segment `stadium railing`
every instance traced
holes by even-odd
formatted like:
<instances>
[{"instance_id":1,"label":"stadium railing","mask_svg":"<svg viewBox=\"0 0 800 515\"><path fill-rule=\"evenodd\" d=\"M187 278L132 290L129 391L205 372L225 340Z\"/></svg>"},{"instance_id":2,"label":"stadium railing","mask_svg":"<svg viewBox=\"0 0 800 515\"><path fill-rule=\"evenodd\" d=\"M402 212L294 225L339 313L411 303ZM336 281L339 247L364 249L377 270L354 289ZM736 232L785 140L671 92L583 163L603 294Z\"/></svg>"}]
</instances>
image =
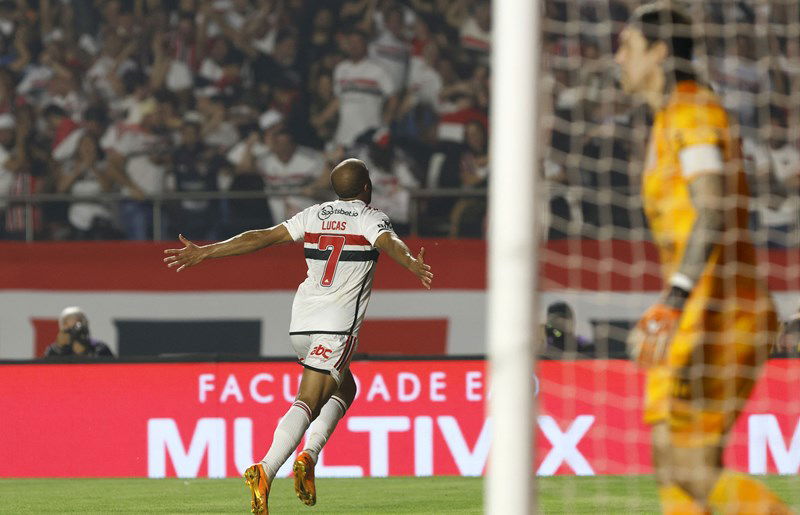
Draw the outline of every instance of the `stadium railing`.
<instances>
[{"instance_id":1,"label":"stadium railing","mask_svg":"<svg viewBox=\"0 0 800 515\"><path fill-rule=\"evenodd\" d=\"M162 239L164 208L170 202L186 200L248 200L295 196L308 196L304 189L282 189L278 190L250 191L167 192L155 195L146 195L140 200L152 203L153 219L153 240L157 241ZM21 195L0 195L0 205L4 204L17 206L25 205L25 241L35 241L34 224L34 209L48 203L65 202L113 203L132 198L121 193L107 193L88 195L75 195L67 193L38 193ZM411 203L410 210L409 231L412 236L419 235L421 211L419 202L436 198L485 198L488 191L484 188L466 189L456 188L441 188L437 189L410 189Z\"/></svg>"}]
</instances>

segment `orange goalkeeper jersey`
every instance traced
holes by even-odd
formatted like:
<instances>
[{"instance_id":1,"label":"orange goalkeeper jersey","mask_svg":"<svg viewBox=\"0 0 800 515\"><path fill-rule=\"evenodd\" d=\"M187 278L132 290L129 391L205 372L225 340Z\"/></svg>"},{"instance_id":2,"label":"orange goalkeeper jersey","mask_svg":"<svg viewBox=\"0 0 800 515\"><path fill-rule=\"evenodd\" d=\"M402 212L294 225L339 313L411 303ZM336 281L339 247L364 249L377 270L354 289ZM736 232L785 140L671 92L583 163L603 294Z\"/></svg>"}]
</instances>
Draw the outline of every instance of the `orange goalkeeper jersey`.
<instances>
[{"instance_id":1,"label":"orange goalkeeper jersey","mask_svg":"<svg viewBox=\"0 0 800 515\"><path fill-rule=\"evenodd\" d=\"M680 264L696 218L696 211L689 195L689 185L692 179L705 172L703 168L706 163L722 160L722 172L725 177L725 225L724 234L712 252L702 276L691 294L695 298L727 300L764 298L766 291L757 280L755 251L749 237L748 226L748 202L749 194L742 165L740 144L737 137L732 133L727 114L714 93L693 81L679 82L665 106L655 115L642 184L644 208L654 240L659 250L665 282L676 272Z\"/></svg>"}]
</instances>

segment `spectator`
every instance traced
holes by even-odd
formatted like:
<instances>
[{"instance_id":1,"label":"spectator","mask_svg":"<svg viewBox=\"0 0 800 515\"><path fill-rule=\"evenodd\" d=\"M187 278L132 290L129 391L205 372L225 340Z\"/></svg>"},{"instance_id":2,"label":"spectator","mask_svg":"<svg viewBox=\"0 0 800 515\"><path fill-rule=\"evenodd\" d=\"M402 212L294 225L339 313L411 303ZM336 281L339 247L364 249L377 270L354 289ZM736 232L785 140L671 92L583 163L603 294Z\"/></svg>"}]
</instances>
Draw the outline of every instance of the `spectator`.
<instances>
[{"instance_id":1,"label":"spectator","mask_svg":"<svg viewBox=\"0 0 800 515\"><path fill-rule=\"evenodd\" d=\"M134 42L128 41L116 34L109 34L103 41L100 53L86 73L86 82L91 91L97 94L103 99L110 102L123 95L123 86L122 79L125 73L133 70L137 67L131 57L136 48Z\"/></svg>"},{"instance_id":2,"label":"spectator","mask_svg":"<svg viewBox=\"0 0 800 515\"><path fill-rule=\"evenodd\" d=\"M168 142L161 133L162 119L154 99L150 98L133 107L127 123L119 122L108 129L101 141L101 147L108 153L108 171L127 199L120 202L120 212L123 230L128 239L143 240L151 238L153 233L153 220L152 203L146 199L146 195L156 195L163 192L166 159L169 154Z\"/></svg>"},{"instance_id":3,"label":"spectator","mask_svg":"<svg viewBox=\"0 0 800 515\"><path fill-rule=\"evenodd\" d=\"M386 131L375 131L356 149L354 156L365 162L370 172L370 177L373 187L373 195L371 205L385 212L392 220L395 231L399 234L407 234L410 228L411 216L411 189L419 188L419 182L412 171L410 160L397 147L390 138Z\"/></svg>"},{"instance_id":4,"label":"spectator","mask_svg":"<svg viewBox=\"0 0 800 515\"><path fill-rule=\"evenodd\" d=\"M316 13L313 18L310 38L306 55L310 64L319 61L328 53L330 48L335 44L333 37L334 17L332 10L323 6Z\"/></svg>"},{"instance_id":5,"label":"spectator","mask_svg":"<svg viewBox=\"0 0 800 515\"><path fill-rule=\"evenodd\" d=\"M172 190L178 192L212 192L217 191L218 180L217 175L218 171L224 164L224 158L214 152L212 148L201 139L201 116L194 111L185 115L180 132L180 143L172 153L171 164L171 173L167 176ZM175 208L171 210L170 223L172 235L180 231L188 238L200 240L215 239L214 229L218 218L217 200L179 200Z\"/></svg>"},{"instance_id":6,"label":"spectator","mask_svg":"<svg viewBox=\"0 0 800 515\"><path fill-rule=\"evenodd\" d=\"M244 231L272 226L274 223L267 203L264 198L255 198L253 199L227 199L222 206L223 212L222 221L220 225L221 238L231 237ZM259 192L264 193L265 181L259 173L238 167L234 167L227 163L225 169L220 171L225 176L229 177L230 181L226 189L232 192Z\"/></svg>"},{"instance_id":7,"label":"spectator","mask_svg":"<svg viewBox=\"0 0 800 515\"><path fill-rule=\"evenodd\" d=\"M82 114L88 106L88 101L81 89L75 75L72 71L59 67L50 81L46 92L41 100L42 104L58 106L64 110L69 118L76 121L80 121Z\"/></svg>"},{"instance_id":8,"label":"spectator","mask_svg":"<svg viewBox=\"0 0 800 515\"><path fill-rule=\"evenodd\" d=\"M321 74L317 80L312 93L311 103L309 107L310 123L314 131L314 134L320 142L320 148L324 142L332 140L338 123L338 110L326 109L334 101L334 94L332 78L330 74Z\"/></svg>"},{"instance_id":9,"label":"spectator","mask_svg":"<svg viewBox=\"0 0 800 515\"><path fill-rule=\"evenodd\" d=\"M239 132L229 118L229 112L223 97L216 94L216 90L212 87L203 89L197 93L197 109L202 117L201 133L205 143L219 152L225 152L236 144L239 139Z\"/></svg>"},{"instance_id":10,"label":"spectator","mask_svg":"<svg viewBox=\"0 0 800 515\"><path fill-rule=\"evenodd\" d=\"M245 140L236 144L227 154L227 160L235 167L238 172L265 174L265 161L271 155L274 136L285 128L282 115L274 110L270 110L259 117L258 126L262 132L254 130L248 134Z\"/></svg>"},{"instance_id":11,"label":"spectator","mask_svg":"<svg viewBox=\"0 0 800 515\"><path fill-rule=\"evenodd\" d=\"M42 236L43 224L42 209L38 206L27 207L23 202L14 202L13 197L22 197L44 191L46 173L49 169L48 162L48 154L39 135L34 131L35 112L32 106L20 106L17 111L14 140L14 148L3 167L11 173L11 179L8 193L12 197L6 209L5 226L5 237L9 239L21 240L27 237L28 230L36 236Z\"/></svg>"},{"instance_id":12,"label":"spectator","mask_svg":"<svg viewBox=\"0 0 800 515\"><path fill-rule=\"evenodd\" d=\"M783 110L773 109L768 133L769 137L766 143L760 143L756 138L746 138L743 143L746 168L754 191L754 214L758 217L756 235L762 239L760 243L775 247L796 248L800 243L797 237L797 232L800 228L800 206L797 201L800 190L800 148L788 140L788 118Z\"/></svg>"},{"instance_id":13,"label":"spectator","mask_svg":"<svg viewBox=\"0 0 800 515\"><path fill-rule=\"evenodd\" d=\"M339 122L334 140L339 146L349 147L355 142L356 138L367 130L389 125L393 118L397 104L396 92L391 76L378 64L366 56L366 36L362 31L352 30L347 37L347 49L349 58L337 65L334 71L334 88L335 98L330 109L339 109Z\"/></svg>"},{"instance_id":14,"label":"spectator","mask_svg":"<svg viewBox=\"0 0 800 515\"><path fill-rule=\"evenodd\" d=\"M44 354L45 358L58 357L115 357L107 344L90 336L89 322L84 312L77 306L64 308L59 318L59 331L55 341L47 347Z\"/></svg>"},{"instance_id":15,"label":"spectator","mask_svg":"<svg viewBox=\"0 0 800 515\"><path fill-rule=\"evenodd\" d=\"M391 5L384 11L383 20L383 26L368 47L370 57L388 72L393 82L393 91L399 92L405 89L410 52L410 45L406 39L404 20L404 11L400 6Z\"/></svg>"},{"instance_id":16,"label":"spectator","mask_svg":"<svg viewBox=\"0 0 800 515\"><path fill-rule=\"evenodd\" d=\"M84 133L78 142L74 155L64 160L57 182L57 192L89 197L97 194L111 192L113 185L113 180L108 174L97 139L89 133ZM114 227L112 213L106 202L81 200L70 203L67 216L76 239L118 239L123 235Z\"/></svg>"},{"instance_id":17,"label":"spectator","mask_svg":"<svg viewBox=\"0 0 800 515\"><path fill-rule=\"evenodd\" d=\"M439 99L442 88L442 79L436 68L439 57L439 51L437 45L433 42L429 42L423 51L423 57L412 57L411 62L407 90L399 107L395 132L401 135L414 138L421 138L424 131L438 122L437 114L440 106Z\"/></svg>"},{"instance_id":18,"label":"spectator","mask_svg":"<svg viewBox=\"0 0 800 515\"><path fill-rule=\"evenodd\" d=\"M778 344L776 347L777 352L781 352L796 356L800 354L800 309L798 309L782 326L778 339Z\"/></svg>"},{"instance_id":19,"label":"spectator","mask_svg":"<svg viewBox=\"0 0 800 515\"><path fill-rule=\"evenodd\" d=\"M196 26L194 13L189 11L180 11L176 14L177 20L175 26L168 34L166 40L166 48L173 61L182 63L189 70L197 69L204 39L203 37L204 33Z\"/></svg>"},{"instance_id":20,"label":"spectator","mask_svg":"<svg viewBox=\"0 0 800 515\"><path fill-rule=\"evenodd\" d=\"M296 189L316 185L321 185L323 189L328 189L328 172L324 157L320 152L308 147L298 146L293 135L287 129L281 129L273 135L271 146L271 151L262 162L263 167L259 170L263 175L266 188L268 193L287 189ZM280 196L274 195L269 198L270 209L273 220L287 220L299 212L315 203L314 199L304 196Z\"/></svg>"},{"instance_id":21,"label":"spectator","mask_svg":"<svg viewBox=\"0 0 800 515\"><path fill-rule=\"evenodd\" d=\"M763 83L763 72L757 58L756 51L757 47L752 36L747 34L747 25L740 24L735 39L731 41L726 40L724 44L733 48L728 49L726 54L717 59L712 60L712 72L716 79L718 88L725 93L721 97L727 110L737 114L740 124L746 127L756 127L758 123L758 102L757 98Z\"/></svg>"},{"instance_id":22,"label":"spectator","mask_svg":"<svg viewBox=\"0 0 800 515\"><path fill-rule=\"evenodd\" d=\"M229 41L223 37L219 37L213 41L207 56L203 60L197 73L200 78L205 80L206 84L214 84L222 79L224 73L223 69L232 50Z\"/></svg>"},{"instance_id":23,"label":"spectator","mask_svg":"<svg viewBox=\"0 0 800 515\"><path fill-rule=\"evenodd\" d=\"M461 47L466 50L475 52L483 58L487 58L491 48L491 6L489 2L485 0L479 0L475 5L472 15L467 18L461 26L460 31L460 37Z\"/></svg>"},{"instance_id":24,"label":"spectator","mask_svg":"<svg viewBox=\"0 0 800 515\"><path fill-rule=\"evenodd\" d=\"M418 11L414 21L410 46L411 44L411 59L423 57L423 52L426 46L431 43L436 43L435 37L432 30L430 17L422 15Z\"/></svg>"},{"instance_id":25,"label":"spectator","mask_svg":"<svg viewBox=\"0 0 800 515\"><path fill-rule=\"evenodd\" d=\"M411 61L407 92L400 110L400 114L405 114L418 105L424 105L438 112L440 95L443 85L443 80L437 69L440 55L439 49L436 43L430 42L423 48L421 57L413 57Z\"/></svg>"},{"instance_id":26,"label":"spectator","mask_svg":"<svg viewBox=\"0 0 800 515\"><path fill-rule=\"evenodd\" d=\"M49 134L52 139L52 155L54 159L60 160L72 154L83 131L75 121L69 117L67 112L59 106L52 104L43 109L42 116L47 126Z\"/></svg>"},{"instance_id":27,"label":"spectator","mask_svg":"<svg viewBox=\"0 0 800 515\"><path fill-rule=\"evenodd\" d=\"M341 24L348 27L352 27L363 32L368 32L372 26L374 18L374 11L377 3L373 0L345 0L341 6L339 14L339 20Z\"/></svg>"},{"instance_id":28,"label":"spectator","mask_svg":"<svg viewBox=\"0 0 800 515\"><path fill-rule=\"evenodd\" d=\"M272 51L267 54L259 54L253 62L253 78L258 85L263 83L273 85L280 81L289 82L295 86L300 83L301 79L296 66L296 62L298 47L297 35L295 31L290 29L284 29L277 32Z\"/></svg>"},{"instance_id":29,"label":"spectator","mask_svg":"<svg viewBox=\"0 0 800 515\"><path fill-rule=\"evenodd\" d=\"M12 155L14 151L15 134L14 129L16 121L12 115L8 113L0 114L0 197L9 196L14 178L14 172L6 165L11 163ZM0 202L0 235L4 234L6 211L8 203L4 198Z\"/></svg>"},{"instance_id":30,"label":"spectator","mask_svg":"<svg viewBox=\"0 0 800 515\"><path fill-rule=\"evenodd\" d=\"M462 187L468 188L487 187L489 171L488 142L486 127L481 122L473 121L467 124L465 137L466 147L461 157L460 178ZM457 201L451 214L451 222L450 237L466 236L477 237L482 235L484 231L483 223L486 212L486 200L482 198L464 198Z\"/></svg>"},{"instance_id":31,"label":"spectator","mask_svg":"<svg viewBox=\"0 0 800 515\"><path fill-rule=\"evenodd\" d=\"M486 82L488 75L488 71L485 67L477 66L473 68L471 75L467 80L458 80L453 70L447 69L454 65L449 59L441 59L439 71L444 83L440 93L438 136L440 140L459 142L465 142L465 132L467 124L474 121L481 122L485 126L489 125L486 106L481 107L479 100L481 96L486 94Z\"/></svg>"}]
</instances>

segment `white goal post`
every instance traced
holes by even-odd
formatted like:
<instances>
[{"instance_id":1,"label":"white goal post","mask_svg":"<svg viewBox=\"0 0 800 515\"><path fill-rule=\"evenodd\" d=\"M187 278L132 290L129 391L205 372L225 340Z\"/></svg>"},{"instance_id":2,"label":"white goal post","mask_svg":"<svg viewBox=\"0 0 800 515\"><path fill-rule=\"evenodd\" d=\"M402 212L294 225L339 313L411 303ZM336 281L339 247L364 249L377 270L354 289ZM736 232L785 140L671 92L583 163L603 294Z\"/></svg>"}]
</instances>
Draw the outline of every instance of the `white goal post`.
<instances>
[{"instance_id":1,"label":"white goal post","mask_svg":"<svg viewBox=\"0 0 800 515\"><path fill-rule=\"evenodd\" d=\"M488 351L492 393L488 408L492 423L493 436L486 482L485 509L486 513L508 515L534 513L536 509L533 481L533 434L534 406L533 383L537 288L536 273L538 239L536 189L539 142L537 131L537 75L539 67L540 0L493 0L492 70L490 124L490 153L492 176L489 189L488 262Z\"/></svg>"}]
</instances>

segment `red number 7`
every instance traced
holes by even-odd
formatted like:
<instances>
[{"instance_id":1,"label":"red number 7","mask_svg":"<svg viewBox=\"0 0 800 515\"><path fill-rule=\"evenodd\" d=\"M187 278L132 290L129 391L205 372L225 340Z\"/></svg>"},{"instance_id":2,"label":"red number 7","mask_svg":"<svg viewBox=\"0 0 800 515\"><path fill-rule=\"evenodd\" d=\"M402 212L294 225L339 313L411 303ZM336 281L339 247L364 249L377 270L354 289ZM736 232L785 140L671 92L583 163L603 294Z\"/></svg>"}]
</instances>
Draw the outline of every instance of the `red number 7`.
<instances>
[{"instance_id":1,"label":"red number 7","mask_svg":"<svg viewBox=\"0 0 800 515\"><path fill-rule=\"evenodd\" d=\"M346 239L344 235L326 235L324 234L319 236L318 245L318 250L331 250L331 253L327 261L321 283L322 287L329 287L332 285L335 273Z\"/></svg>"}]
</instances>

